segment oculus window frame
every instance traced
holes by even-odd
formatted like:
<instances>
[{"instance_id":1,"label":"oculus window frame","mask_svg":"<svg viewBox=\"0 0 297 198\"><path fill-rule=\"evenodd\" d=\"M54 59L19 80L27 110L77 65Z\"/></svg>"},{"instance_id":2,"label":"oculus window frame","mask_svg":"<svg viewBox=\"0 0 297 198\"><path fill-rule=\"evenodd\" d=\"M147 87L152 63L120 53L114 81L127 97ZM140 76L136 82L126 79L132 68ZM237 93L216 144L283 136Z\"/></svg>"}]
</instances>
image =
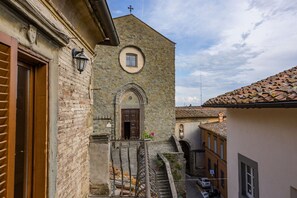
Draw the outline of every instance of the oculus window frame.
<instances>
[{"instance_id":1,"label":"oculus window frame","mask_svg":"<svg viewBox=\"0 0 297 198\"><path fill-rule=\"evenodd\" d=\"M145 56L141 49L139 47L130 45L122 48L119 53L119 64L124 71L130 74L136 74L140 72L141 72L145 65ZM129 55L131 57L128 59ZM131 60L134 59L135 61Z\"/></svg>"}]
</instances>

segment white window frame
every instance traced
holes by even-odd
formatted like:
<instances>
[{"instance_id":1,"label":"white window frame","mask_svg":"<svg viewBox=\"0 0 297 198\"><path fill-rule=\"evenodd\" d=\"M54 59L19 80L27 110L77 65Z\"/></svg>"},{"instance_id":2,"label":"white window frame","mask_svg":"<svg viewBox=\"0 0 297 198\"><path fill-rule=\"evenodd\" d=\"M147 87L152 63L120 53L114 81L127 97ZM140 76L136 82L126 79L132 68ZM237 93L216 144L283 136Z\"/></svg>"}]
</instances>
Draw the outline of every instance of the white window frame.
<instances>
[{"instance_id":1,"label":"white window frame","mask_svg":"<svg viewBox=\"0 0 297 198\"><path fill-rule=\"evenodd\" d=\"M210 150L211 146L211 141L210 134L208 134L208 147Z\"/></svg>"},{"instance_id":2,"label":"white window frame","mask_svg":"<svg viewBox=\"0 0 297 198\"><path fill-rule=\"evenodd\" d=\"M220 158L223 159L224 159L224 142L221 142L220 147Z\"/></svg>"},{"instance_id":3,"label":"white window frame","mask_svg":"<svg viewBox=\"0 0 297 198\"><path fill-rule=\"evenodd\" d=\"M238 161L239 185L239 198L259 198L259 181L258 164L257 162L244 156L239 153L238 154Z\"/></svg>"},{"instance_id":4,"label":"white window frame","mask_svg":"<svg viewBox=\"0 0 297 198\"><path fill-rule=\"evenodd\" d=\"M248 198L254 198L255 196L255 184L254 180L255 180L254 172L255 172L253 168L247 165L245 165L245 171L246 177L245 175L246 181L246 194ZM249 178L251 179L248 179Z\"/></svg>"},{"instance_id":5,"label":"white window frame","mask_svg":"<svg viewBox=\"0 0 297 198\"><path fill-rule=\"evenodd\" d=\"M218 137L214 136L214 152L217 153L217 138Z\"/></svg>"}]
</instances>

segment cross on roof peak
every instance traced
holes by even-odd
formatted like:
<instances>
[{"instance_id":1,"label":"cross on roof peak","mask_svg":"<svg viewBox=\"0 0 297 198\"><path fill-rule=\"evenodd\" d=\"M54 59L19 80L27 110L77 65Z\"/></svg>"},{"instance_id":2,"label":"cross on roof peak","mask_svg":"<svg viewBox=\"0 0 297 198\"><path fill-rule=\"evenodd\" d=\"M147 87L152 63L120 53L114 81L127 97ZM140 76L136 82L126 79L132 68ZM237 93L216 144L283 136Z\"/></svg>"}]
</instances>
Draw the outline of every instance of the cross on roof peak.
<instances>
[{"instance_id":1,"label":"cross on roof peak","mask_svg":"<svg viewBox=\"0 0 297 198\"><path fill-rule=\"evenodd\" d=\"M131 6L133 5L129 5L128 9L130 10L130 14L133 12L131 11L135 9Z\"/></svg>"}]
</instances>

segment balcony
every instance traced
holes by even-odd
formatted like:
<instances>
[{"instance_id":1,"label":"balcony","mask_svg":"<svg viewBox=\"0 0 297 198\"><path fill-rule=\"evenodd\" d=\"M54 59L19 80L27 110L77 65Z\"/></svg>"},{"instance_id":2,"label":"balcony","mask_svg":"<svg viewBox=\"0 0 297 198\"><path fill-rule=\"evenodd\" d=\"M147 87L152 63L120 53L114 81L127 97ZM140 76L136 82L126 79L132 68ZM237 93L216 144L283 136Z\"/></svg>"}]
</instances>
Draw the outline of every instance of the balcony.
<instances>
[{"instance_id":1,"label":"balcony","mask_svg":"<svg viewBox=\"0 0 297 198\"><path fill-rule=\"evenodd\" d=\"M91 185L90 190L91 194L89 197L95 198L96 197L150 197L155 198L160 197L158 191L156 184L156 172L151 167L149 158L147 140L110 140L107 135L92 135L90 143L90 177Z\"/></svg>"}]
</instances>

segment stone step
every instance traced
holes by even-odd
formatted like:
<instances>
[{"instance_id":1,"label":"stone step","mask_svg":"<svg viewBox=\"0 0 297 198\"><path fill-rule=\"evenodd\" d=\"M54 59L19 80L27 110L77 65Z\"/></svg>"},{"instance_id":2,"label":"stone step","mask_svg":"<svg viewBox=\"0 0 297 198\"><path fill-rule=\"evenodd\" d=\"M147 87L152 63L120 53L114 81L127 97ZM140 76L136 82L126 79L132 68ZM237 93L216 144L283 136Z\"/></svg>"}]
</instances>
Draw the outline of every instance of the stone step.
<instances>
[{"instance_id":1,"label":"stone step","mask_svg":"<svg viewBox=\"0 0 297 198\"><path fill-rule=\"evenodd\" d=\"M159 170L156 174L157 182L157 186L159 191L160 197L161 198L169 198L173 197L171 195L170 185L168 179L167 172L166 174L165 170Z\"/></svg>"},{"instance_id":2,"label":"stone step","mask_svg":"<svg viewBox=\"0 0 297 198\"><path fill-rule=\"evenodd\" d=\"M159 182L158 187L165 187L163 186L168 187L171 185L167 182L165 183L160 183Z\"/></svg>"},{"instance_id":3,"label":"stone step","mask_svg":"<svg viewBox=\"0 0 297 198\"><path fill-rule=\"evenodd\" d=\"M168 179L163 179L161 180L157 180L157 183L166 183L167 182L168 183L169 182Z\"/></svg>"},{"instance_id":4,"label":"stone step","mask_svg":"<svg viewBox=\"0 0 297 198\"><path fill-rule=\"evenodd\" d=\"M162 184L169 184L169 181L165 180L161 181L159 181L158 180L157 185Z\"/></svg>"},{"instance_id":5,"label":"stone step","mask_svg":"<svg viewBox=\"0 0 297 198\"><path fill-rule=\"evenodd\" d=\"M158 185L158 187L159 189L164 188L169 188L170 184L169 186L169 183L165 183L167 184L162 184Z\"/></svg>"},{"instance_id":6,"label":"stone step","mask_svg":"<svg viewBox=\"0 0 297 198\"><path fill-rule=\"evenodd\" d=\"M160 193L159 195L162 197L167 196L171 196L171 194L170 193L162 194Z\"/></svg>"},{"instance_id":7,"label":"stone step","mask_svg":"<svg viewBox=\"0 0 297 198\"><path fill-rule=\"evenodd\" d=\"M162 183L158 184L159 189L160 187L164 187L165 185L165 187L170 186L168 182L164 183Z\"/></svg>"},{"instance_id":8,"label":"stone step","mask_svg":"<svg viewBox=\"0 0 297 198\"><path fill-rule=\"evenodd\" d=\"M166 177L162 178L157 178L157 182L162 181L168 181L168 178L164 178Z\"/></svg>"},{"instance_id":9,"label":"stone step","mask_svg":"<svg viewBox=\"0 0 297 198\"><path fill-rule=\"evenodd\" d=\"M164 196L160 195L160 198L171 198L173 196L169 195L162 195Z\"/></svg>"},{"instance_id":10,"label":"stone step","mask_svg":"<svg viewBox=\"0 0 297 198\"><path fill-rule=\"evenodd\" d=\"M167 181L163 181L165 182L158 182L158 184L156 185L161 186L168 185L169 187L169 182Z\"/></svg>"},{"instance_id":11,"label":"stone step","mask_svg":"<svg viewBox=\"0 0 297 198\"><path fill-rule=\"evenodd\" d=\"M167 197L172 197L171 194L165 194L161 195L160 193L160 197L162 198Z\"/></svg>"},{"instance_id":12,"label":"stone step","mask_svg":"<svg viewBox=\"0 0 297 198\"><path fill-rule=\"evenodd\" d=\"M163 189L159 189L159 192L162 193L166 193L170 191L170 189L169 188L165 188Z\"/></svg>"},{"instance_id":13,"label":"stone step","mask_svg":"<svg viewBox=\"0 0 297 198\"><path fill-rule=\"evenodd\" d=\"M163 171L161 172L156 172L156 175L166 175L166 174L165 170L163 173Z\"/></svg>"},{"instance_id":14,"label":"stone step","mask_svg":"<svg viewBox=\"0 0 297 198\"><path fill-rule=\"evenodd\" d=\"M159 192L165 192L170 191L170 188L168 187L162 187L164 188L159 188Z\"/></svg>"},{"instance_id":15,"label":"stone step","mask_svg":"<svg viewBox=\"0 0 297 198\"><path fill-rule=\"evenodd\" d=\"M172 193L169 191L165 192L159 192L160 195L168 195Z\"/></svg>"}]
</instances>

